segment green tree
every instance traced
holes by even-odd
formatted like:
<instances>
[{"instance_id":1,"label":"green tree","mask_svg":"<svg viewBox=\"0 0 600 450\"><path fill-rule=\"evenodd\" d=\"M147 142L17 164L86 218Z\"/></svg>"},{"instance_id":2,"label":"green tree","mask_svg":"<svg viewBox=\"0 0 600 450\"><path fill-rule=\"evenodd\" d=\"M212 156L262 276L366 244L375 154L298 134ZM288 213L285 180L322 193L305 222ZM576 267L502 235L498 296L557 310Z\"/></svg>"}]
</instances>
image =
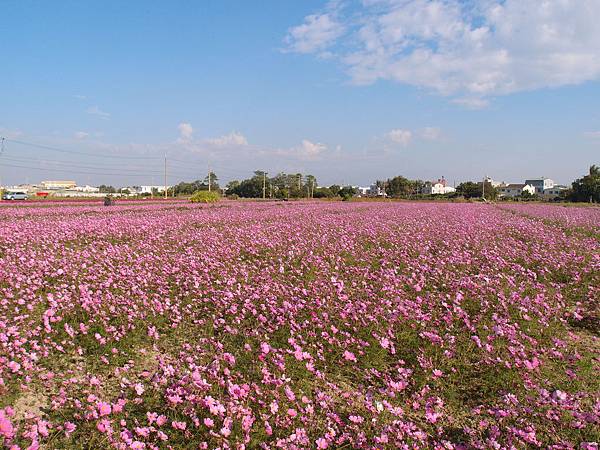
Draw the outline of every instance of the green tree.
<instances>
[{"instance_id":1,"label":"green tree","mask_svg":"<svg viewBox=\"0 0 600 450\"><path fill-rule=\"evenodd\" d=\"M308 174L310 175L306 175L305 180L305 187L304 191L306 192L308 197L310 198L314 197L314 192L317 187L317 180L315 176Z\"/></svg>"},{"instance_id":2,"label":"green tree","mask_svg":"<svg viewBox=\"0 0 600 450\"><path fill-rule=\"evenodd\" d=\"M233 180L228 183L227 184L225 188L227 193L229 194L234 193L234 190L240 185L240 181L236 180Z\"/></svg>"},{"instance_id":3,"label":"green tree","mask_svg":"<svg viewBox=\"0 0 600 450\"><path fill-rule=\"evenodd\" d=\"M456 189L457 194L458 193L467 199L480 197L482 192L481 186L477 183L471 181L467 181L459 184Z\"/></svg>"},{"instance_id":4,"label":"green tree","mask_svg":"<svg viewBox=\"0 0 600 450\"><path fill-rule=\"evenodd\" d=\"M313 197L316 198L332 198L337 196L337 192L339 192L339 188L334 192L330 189L332 188L325 187L314 188Z\"/></svg>"},{"instance_id":5,"label":"green tree","mask_svg":"<svg viewBox=\"0 0 600 450\"><path fill-rule=\"evenodd\" d=\"M234 194L240 197L249 198L261 198L263 190L263 184L262 179L256 176L242 181L230 192L228 191L229 194Z\"/></svg>"},{"instance_id":6,"label":"green tree","mask_svg":"<svg viewBox=\"0 0 600 450\"><path fill-rule=\"evenodd\" d=\"M471 181L467 181L460 184L456 187L456 192L461 195L467 199L474 198L479 198L483 197L483 183L481 182L476 183ZM490 200L496 199L498 193L496 188L492 186L491 182L485 181L485 199Z\"/></svg>"},{"instance_id":7,"label":"green tree","mask_svg":"<svg viewBox=\"0 0 600 450\"><path fill-rule=\"evenodd\" d=\"M207 187L208 190L208 186L210 183L210 189L213 190L218 190L219 188L218 179L217 175L213 172L211 170L204 179L204 183Z\"/></svg>"},{"instance_id":8,"label":"green tree","mask_svg":"<svg viewBox=\"0 0 600 450\"><path fill-rule=\"evenodd\" d=\"M115 193L116 191L116 190L113 186L109 185L105 185L103 184L99 186L99 192L102 193Z\"/></svg>"},{"instance_id":9,"label":"green tree","mask_svg":"<svg viewBox=\"0 0 600 450\"><path fill-rule=\"evenodd\" d=\"M391 197L405 197L413 192L413 186L412 182L408 179L402 176L397 176L391 179L388 179L385 185L386 194Z\"/></svg>"},{"instance_id":10,"label":"green tree","mask_svg":"<svg viewBox=\"0 0 600 450\"><path fill-rule=\"evenodd\" d=\"M589 173L581 178L576 180L572 184L572 191L569 197L570 201L581 202L600 202L600 167L593 165L589 169Z\"/></svg>"},{"instance_id":11,"label":"green tree","mask_svg":"<svg viewBox=\"0 0 600 450\"><path fill-rule=\"evenodd\" d=\"M342 200L347 201L354 196L357 192L357 190L351 186L345 186L338 191L338 195L343 198L342 199Z\"/></svg>"}]
</instances>

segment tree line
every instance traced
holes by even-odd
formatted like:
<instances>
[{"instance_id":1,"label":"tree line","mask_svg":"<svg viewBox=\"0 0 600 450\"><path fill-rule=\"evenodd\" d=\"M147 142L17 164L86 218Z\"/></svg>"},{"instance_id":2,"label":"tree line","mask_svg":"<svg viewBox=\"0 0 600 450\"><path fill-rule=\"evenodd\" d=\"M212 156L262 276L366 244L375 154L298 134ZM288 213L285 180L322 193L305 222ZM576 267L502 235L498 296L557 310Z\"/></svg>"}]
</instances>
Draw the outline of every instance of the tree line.
<instances>
[{"instance_id":1,"label":"tree line","mask_svg":"<svg viewBox=\"0 0 600 450\"><path fill-rule=\"evenodd\" d=\"M267 173L263 171L255 171L253 177L242 180L234 180L228 183L225 190L228 196L236 196L246 198L275 198L279 199L302 198L328 198L341 197L345 199L352 197L357 191L351 186L346 186L332 185L328 187L320 187L318 186L316 177L310 174L304 175L302 173L288 174L281 172L270 178Z\"/></svg>"},{"instance_id":2,"label":"tree line","mask_svg":"<svg viewBox=\"0 0 600 450\"><path fill-rule=\"evenodd\" d=\"M246 179L229 181L223 191L218 183L219 178L213 171L203 179L190 182L181 182L168 189L168 196L189 195L199 191L210 190L222 192L229 196L235 196L245 198L275 198L279 199L302 198L333 198L340 197L347 200L358 192L354 187L335 185L318 187L316 176L309 174L305 175L301 173L289 174L281 172L270 178L266 172L256 170L251 178ZM556 200L561 201L584 202L600 202L600 167L593 165L589 168L589 173L573 182L571 188L564 190ZM407 199L425 197L422 192L427 182L418 179L414 180L399 175L385 180L378 180L375 184L387 197ZM484 198L488 200L495 200L498 196L498 190L488 181L482 182L466 181L458 185L455 192L442 195L437 197L455 198L460 197L467 199L478 198ZM111 193L118 192L113 186L100 185L100 192ZM536 195L525 192L520 196L524 199L535 199Z\"/></svg>"}]
</instances>

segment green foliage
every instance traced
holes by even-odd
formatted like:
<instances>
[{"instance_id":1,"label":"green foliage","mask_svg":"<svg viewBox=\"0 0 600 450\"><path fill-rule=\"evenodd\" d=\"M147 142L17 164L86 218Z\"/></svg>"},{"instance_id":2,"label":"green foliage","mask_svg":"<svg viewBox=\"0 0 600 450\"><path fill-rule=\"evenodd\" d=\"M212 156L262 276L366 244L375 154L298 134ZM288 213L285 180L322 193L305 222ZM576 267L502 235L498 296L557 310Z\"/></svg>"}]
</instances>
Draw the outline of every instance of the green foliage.
<instances>
[{"instance_id":1,"label":"green foliage","mask_svg":"<svg viewBox=\"0 0 600 450\"><path fill-rule=\"evenodd\" d=\"M208 181L204 182L199 180L196 180L191 182L181 182L175 186L174 186L173 190L175 195L191 195L197 191L204 190L208 190ZM216 181L216 175L212 174L211 177L211 187L218 191L219 187Z\"/></svg>"},{"instance_id":2,"label":"green foliage","mask_svg":"<svg viewBox=\"0 0 600 450\"><path fill-rule=\"evenodd\" d=\"M536 199L537 197L537 195L536 194L532 194L528 191L523 191L520 196L522 199L529 200Z\"/></svg>"},{"instance_id":3,"label":"green foliage","mask_svg":"<svg viewBox=\"0 0 600 450\"><path fill-rule=\"evenodd\" d=\"M466 199L475 198L479 198L483 197L483 188L484 186L482 182L474 183L476 182L468 181L462 183L457 186L456 192L461 195ZM492 186L490 182L486 181L485 184L485 198L489 200L494 200L497 196L497 189Z\"/></svg>"},{"instance_id":4,"label":"green foliage","mask_svg":"<svg viewBox=\"0 0 600 450\"><path fill-rule=\"evenodd\" d=\"M326 195L317 195L318 190L316 178L312 175L304 175L300 173L292 174L279 173L273 177L268 177L266 172L256 170L253 177L241 181L235 180L228 183L226 189L227 195L234 195L245 198L262 198L264 196L268 198L277 198L281 199L294 198L304 198L321 197Z\"/></svg>"},{"instance_id":5,"label":"green foliage","mask_svg":"<svg viewBox=\"0 0 600 450\"><path fill-rule=\"evenodd\" d=\"M233 194L240 197L249 198L259 198L263 196L263 180L257 177L253 177L242 181L233 188L226 190L229 195Z\"/></svg>"},{"instance_id":6,"label":"green foliage","mask_svg":"<svg viewBox=\"0 0 600 450\"><path fill-rule=\"evenodd\" d=\"M345 186L339 190L338 195L343 198L342 199L343 201L347 201L351 198L357 193L356 189L350 186Z\"/></svg>"},{"instance_id":7,"label":"green foliage","mask_svg":"<svg viewBox=\"0 0 600 450\"><path fill-rule=\"evenodd\" d=\"M214 203L220 201L220 196L218 192L214 191L198 190L191 196L190 201L194 203Z\"/></svg>"},{"instance_id":8,"label":"green foliage","mask_svg":"<svg viewBox=\"0 0 600 450\"><path fill-rule=\"evenodd\" d=\"M337 196L337 192L339 192L339 187L338 185L334 192L331 187L324 187L316 188L313 193L313 198L332 198ZM335 188L336 187L336 186L332 186Z\"/></svg>"},{"instance_id":9,"label":"green foliage","mask_svg":"<svg viewBox=\"0 0 600 450\"><path fill-rule=\"evenodd\" d=\"M389 179L384 183L385 189L386 194L391 197L403 197L409 195L414 192L414 183L410 180L404 177L399 175L391 179Z\"/></svg>"},{"instance_id":10,"label":"green foliage","mask_svg":"<svg viewBox=\"0 0 600 450\"><path fill-rule=\"evenodd\" d=\"M569 200L576 202L600 202L600 166L592 165L589 170L589 174L579 179L575 180L572 184L572 190L569 196Z\"/></svg>"},{"instance_id":11,"label":"green foliage","mask_svg":"<svg viewBox=\"0 0 600 450\"><path fill-rule=\"evenodd\" d=\"M117 192L115 188L112 186L103 184L99 186L99 192L102 193L115 193Z\"/></svg>"}]
</instances>

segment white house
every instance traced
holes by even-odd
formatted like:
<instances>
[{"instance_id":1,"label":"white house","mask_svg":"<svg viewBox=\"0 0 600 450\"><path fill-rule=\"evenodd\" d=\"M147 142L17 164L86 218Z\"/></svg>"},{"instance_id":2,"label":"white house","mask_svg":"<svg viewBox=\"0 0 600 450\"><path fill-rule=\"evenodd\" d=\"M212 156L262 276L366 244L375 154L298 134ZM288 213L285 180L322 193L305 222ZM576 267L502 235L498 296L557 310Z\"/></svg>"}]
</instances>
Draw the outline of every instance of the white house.
<instances>
[{"instance_id":1,"label":"white house","mask_svg":"<svg viewBox=\"0 0 600 450\"><path fill-rule=\"evenodd\" d=\"M555 185L554 181L548 178L542 177L541 178L531 179L526 179L524 184L533 186L535 188L535 192L542 195L544 191L548 189L552 189Z\"/></svg>"},{"instance_id":2,"label":"white house","mask_svg":"<svg viewBox=\"0 0 600 450\"><path fill-rule=\"evenodd\" d=\"M87 185L85 186L77 186L73 188L73 190L81 192L90 193L97 193L101 190L97 187L95 187Z\"/></svg>"},{"instance_id":3,"label":"white house","mask_svg":"<svg viewBox=\"0 0 600 450\"><path fill-rule=\"evenodd\" d=\"M545 200L552 200L558 197L564 191L568 189L568 187L563 185L554 185L553 187L548 189L544 189L542 196Z\"/></svg>"},{"instance_id":4,"label":"white house","mask_svg":"<svg viewBox=\"0 0 600 450\"><path fill-rule=\"evenodd\" d=\"M422 194L431 195L440 195L455 192L455 188L446 185L446 181L443 176L442 178L436 181L432 182L426 182L421 191Z\"/></svg>"},{"instance_id":5,"label":"white house","mask_svg":"<svg viewBox=\"0 0 600 450\"><path fill-rule=\"evenodd\" d=\"M164 193L165 187L164 185L149 185L147 186L140 186L139 193L142 194L152 194L153 190L159 193ZM171 189L173 187L171 186L167 186L167 189Z\"/></svg>"},{"instance_id":6,"label":"white house","mask_svg":"<svg viewBox=\"0 0 600 450\"><path fill-rule=\"evenodd\" d=\"M43 189L52 190L68 189L72 189L76 187L76 182L71 180L47 180L41 182L41 186Z\"/></svg>"},{"instance_id":7,"label":"white house","mask_svg":"<svg viewBox=\"0 0 600 450\"><path fill-rule=\"evenodd\" d=\"M362 196L377 197L386 196L384 189L376 184L371 184L369 187L355 186L356 191L358 196Z\"/></svg>"},{"instance_id":8,"label":"white house","mask_svg":"<svg viewBox=\"0 0 600 450\"><path fill-rule=\"evenodd\" d=\"M504 183L493 180L491 177L487 176L489 177L485 177L484 181L487 183L488 183L493 187L495 188L498 187Z\"/></svg>"},{"instance_id":9,"label":"white house","mask_svg":"<svg viewBox=\"0 0 600 450\"><path fill-rule=\"evenodd\" d=\"M499 185L497 189L499 197L505 197L512 198L522 196L523 192L527 192L532 195L536 194L536 190L534 186L527 184L523 184L514 183L510 184Z\"/></svg>"},{"instance_id":10,"label":"white house","mask_svg":"<svg viewBox=\"0 0 600 450\"><path fill-rule=\"evenodd\" d=\"M367 195L371 196L376 197L386 196L384 189L376 184L373 184L368 188Z\"/></svg>"}]
</instances>

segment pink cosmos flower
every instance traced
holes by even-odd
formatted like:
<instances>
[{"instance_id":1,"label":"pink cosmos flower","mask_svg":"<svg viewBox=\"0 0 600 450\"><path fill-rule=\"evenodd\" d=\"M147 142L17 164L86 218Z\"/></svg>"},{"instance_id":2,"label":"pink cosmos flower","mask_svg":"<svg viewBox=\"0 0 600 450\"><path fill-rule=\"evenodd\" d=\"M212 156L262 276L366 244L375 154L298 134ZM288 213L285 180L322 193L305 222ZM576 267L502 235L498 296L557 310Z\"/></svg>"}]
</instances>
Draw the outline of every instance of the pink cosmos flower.
<instances>
[{"instance_id":1,"label":"pink cosmos flower","mask_svg":"<svg viewBox=\"0 0 600 450\"><path fill-rule=\"evenodd\" d=\"M0 435L3 436L8 439L12 439L14 435L14 428L11 422L11 421L4 417L0 416Z\"/></svg>"},{"instance_id":2,"label":"pink cosmos flower","mask_svg":"<svg viewBox=\"0 0 600 450\"><path fill-rule=\"evenodd\" d=\"M167 417L163 415L159 415L156 419L156 424L159 426L161 426L165 424L167 420Z\"/></svg>"},{"instance_id":3,"label":"pink cosmos flower","mask_svg":"<svg viewBox=\"0 0 600 450\"><path fill-rule=\"evenodd\" d=\"M145 391L143 384L139 383L138 383L134 385L134 388L137 394L137 395L141 396Z\"/></svg>"},{"instance_id":4,"label":"pink cosmos flower","mask_svg":"<svg viewBox=\"0 0 600 450\"><path fill-rule=\"evenodd\" d=\"M327 449L329 445L327 440L321 437L316 440L316 444L318 449Z\"/></svg>"},{"instance_id":5,"label":"pink cosmos flower","mask_svg":"<svg viewBox=\"0 0 600 450\"><path fill-rule=\"evenodd\" d=\"M187 426L186 422L184 422L172 421L172 424L171 424L174 429L185 430Z\"/></svg>"},{"instance_id":6,"label":"pink cosmos flower","mask_svg":"<svg viewBox=\"0 0 600 450\"><path fill-rule=\"evenodd\" d=\"M270 350L270 346L268 343L264 342L263 341L260 345L261 351L263 354L268 354Z\"/></svg>"},{"instance_id":7,"label":"pink cosmos flower","mask_svg":"<svg viewBox=\"0 0 600 450\"><path fill-rule=\"evenodd\" d=\"M98 402L97 406L98 410L100 416L106 416L111 414L112 410L111 406L109 403L103 402Z\"/></svg>"},{"instance_id":8,"label":"pink cosmos flower","mask_svg":"<svg viewBox=\"0 0 600 450\"><path fill-rule=\"evenodd\" d=\"M71 422L66 422L65 421L64 426L65 433L67 436L74 432L76 428L77 428L75 424Z\"/></svg>"},{"instance_id":9,"label":"pink cosmos flower","mask_svg":"<svg viewBox=\"0 0 600 450\"><path fill-rule=\"evenodd\" d=\"M343 355L344 359L349 360L347 361L357 362L357 360L354 354L355 353L349 352L351 351L346 350Z\"/></svg>"}]
</instances>

